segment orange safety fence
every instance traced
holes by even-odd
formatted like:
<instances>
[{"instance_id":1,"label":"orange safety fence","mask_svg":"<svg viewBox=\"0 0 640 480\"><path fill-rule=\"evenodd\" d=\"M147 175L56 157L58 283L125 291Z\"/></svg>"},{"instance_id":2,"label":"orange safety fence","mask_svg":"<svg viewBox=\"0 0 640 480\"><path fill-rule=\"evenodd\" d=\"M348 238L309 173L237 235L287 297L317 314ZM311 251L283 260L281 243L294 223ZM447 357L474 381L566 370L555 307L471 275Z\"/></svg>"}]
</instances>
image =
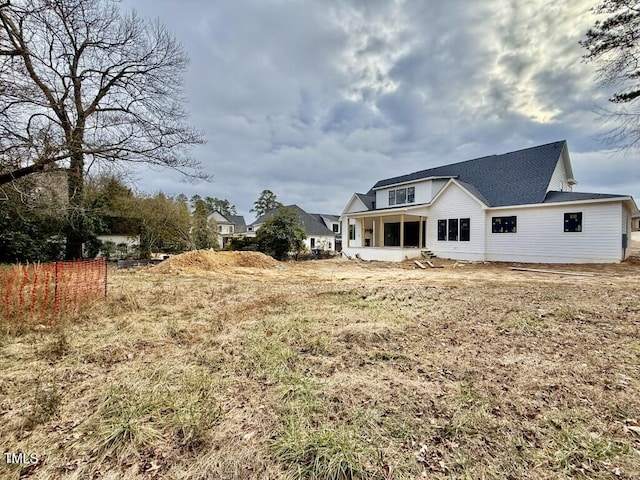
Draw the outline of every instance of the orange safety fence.
<instances>
[{"instance_id":1,"label":"orange safety fence","mask_svg":"<svg viewBox=\"0 0 640 480\"><path fill-rule=\"evenodd\" d=\"M63 314L100 299L107 298L107 266L105 258L96 259L42 264L14 265L0 268L0 321L8 322L16 326L45 324L50 326Z\"/></svg>"}]
</instances>

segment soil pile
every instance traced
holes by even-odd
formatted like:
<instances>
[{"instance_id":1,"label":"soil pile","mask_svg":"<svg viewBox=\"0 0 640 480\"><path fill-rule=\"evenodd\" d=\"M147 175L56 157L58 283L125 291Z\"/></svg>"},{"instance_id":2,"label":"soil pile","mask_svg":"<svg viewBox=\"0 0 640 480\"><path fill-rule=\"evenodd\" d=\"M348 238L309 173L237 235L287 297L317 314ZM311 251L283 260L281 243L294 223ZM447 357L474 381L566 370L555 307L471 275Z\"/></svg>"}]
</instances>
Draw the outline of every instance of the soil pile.
<instances>
[{"instance_id":1,"label":"soil pile","mask_svg":"<svg viewBox=\"0 0 640 480\"><path fill-rule=\"evenodd\" d=\"M264 268L273 268L279 263L271 257L258 252L246 252L242 251L224 252L220 252L205 250L197 250L173 256L151 269L155 273L194 273L206 271L222 271L237 267Z\"/></svg>"}]
</instances>

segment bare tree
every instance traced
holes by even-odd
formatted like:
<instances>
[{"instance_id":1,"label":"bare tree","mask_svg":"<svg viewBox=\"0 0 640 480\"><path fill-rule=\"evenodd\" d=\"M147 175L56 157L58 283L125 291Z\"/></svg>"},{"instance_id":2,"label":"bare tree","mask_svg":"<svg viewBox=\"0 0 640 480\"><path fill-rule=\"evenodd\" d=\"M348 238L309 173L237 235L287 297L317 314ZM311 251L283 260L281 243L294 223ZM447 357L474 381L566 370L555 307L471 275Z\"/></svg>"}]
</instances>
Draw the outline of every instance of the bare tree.
<instances>
[{"instance_id":1,"label":"bare tree","mask_svg":"<svg viewBox=\"0 0 640 480\"><path fill-rule=\"evenodd\" d=\"M608 15L604 20L598 20L586 34L586 38L579 43L589 52L583 58L588 62L596 62L598 66L598 76L603 85L617 89L609 101L620 106L615 110L605 110L601 113L615 121L619 125L605 138L609 142L622 147L640 147L640 13L640 0L603 0L593 9L594 13Z\"/></svg>"},{"instance_id":2,"label":"bare tree","mask_svg":"<svg viewBox=\"0 0 640 480\"><path fill-rule=\"evenodd\" d=\"M189 156L189 147L203 142L202 134L186 124L182 78L189 60L182 46L160 22L140 18L133 12L123 15L114 0L19 0L0 4L0 168L0 185L34 173L57 168L66 169L70 213L66 257L74 258L82 255L84 177L88 165L139 162L172 168L193 176L201 175L200 165Z\"/></svg>"}]
</instances>

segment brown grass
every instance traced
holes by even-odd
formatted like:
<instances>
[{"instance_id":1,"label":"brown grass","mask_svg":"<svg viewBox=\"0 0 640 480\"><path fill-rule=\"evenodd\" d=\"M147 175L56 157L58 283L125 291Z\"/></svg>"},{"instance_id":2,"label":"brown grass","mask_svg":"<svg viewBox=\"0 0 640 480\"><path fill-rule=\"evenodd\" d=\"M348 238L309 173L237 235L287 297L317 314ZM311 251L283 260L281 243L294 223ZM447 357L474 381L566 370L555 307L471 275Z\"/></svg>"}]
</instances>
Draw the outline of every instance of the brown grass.
<instances>
[{"instance_id":1,"label":"brown grass","mask_svg":"<svg viewBox=\"0 0 640 480\"><path fill-rule=\"evenodd\" d=\"M562 268L595 273L594 277L515 272L507 265L446 263L443 269L418 270L409 266L335 260L266 268L262 265L183 271L181 275L155 275L153 269L111 275L109 301L80 314L63 327L4 336L0 339L0 433L5 451L37 453L38 464L18 466L0 461L0 476L42 478L361 478L630 479L640 477L640 282L638 264Z\"/></svg>"}]
</instances>

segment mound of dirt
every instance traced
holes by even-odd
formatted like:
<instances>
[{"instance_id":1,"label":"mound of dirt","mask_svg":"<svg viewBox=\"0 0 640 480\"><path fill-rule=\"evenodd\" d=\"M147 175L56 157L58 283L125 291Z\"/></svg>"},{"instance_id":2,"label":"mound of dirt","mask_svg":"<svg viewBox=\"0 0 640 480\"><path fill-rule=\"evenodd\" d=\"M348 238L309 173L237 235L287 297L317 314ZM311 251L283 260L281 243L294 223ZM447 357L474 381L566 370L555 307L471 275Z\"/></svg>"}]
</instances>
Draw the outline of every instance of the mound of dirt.
<instances>
[{"instance_id":1,"label":"mound of dirt","mask_svg":"<svg viewBox=\"0 0 640 480\"><path fill-rule=\"evenodd\" d=\"M245 252L243 251L221 252L206 250L197 250L173 256L152 268L151 271L155 273L194 273L206 271L222 271L237 267L266 268L273 268L279 263L271 257L258 252Z\"/></svg>"}]
</instances>

